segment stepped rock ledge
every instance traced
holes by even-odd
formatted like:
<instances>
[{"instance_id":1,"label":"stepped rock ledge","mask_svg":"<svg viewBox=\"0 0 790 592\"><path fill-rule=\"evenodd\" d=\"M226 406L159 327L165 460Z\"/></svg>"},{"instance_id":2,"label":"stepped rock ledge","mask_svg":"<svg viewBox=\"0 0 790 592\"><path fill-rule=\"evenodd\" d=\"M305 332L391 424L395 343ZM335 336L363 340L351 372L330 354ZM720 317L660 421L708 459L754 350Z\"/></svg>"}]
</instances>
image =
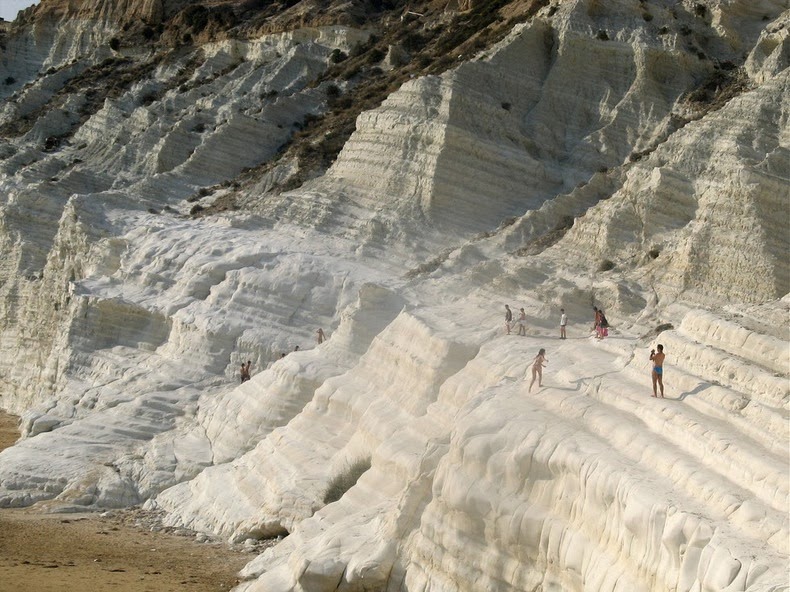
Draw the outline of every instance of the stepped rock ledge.
<instances>
[{"instance_id":1,"label":"stepped rock ledge","mask_svg":"<svg viewBox=\"0 0 790 592\"><path fill-rule=\"evenodd\" d=\"M33 506L49 511L134 507L160 511L164 523L233 540L281 538L245 566L235 592L787 591L790 544L790 12L786 0L543 0L389 3L144 0L43 0L0 30L0 409L21 416L22 438L0 454L0 507ZM652 398L650 350L664 345L666 398ZM528 314L526 336L504 333L505 303ZM612 327L603 341L591 336L592 305L604 308ZM530 365L540 347L548 352L542 387L530 389ZM559 340L560 307L568 313L568 339ZM252 379L239 384L239 366L252 361Z\"/></svg>"}]
</instances>

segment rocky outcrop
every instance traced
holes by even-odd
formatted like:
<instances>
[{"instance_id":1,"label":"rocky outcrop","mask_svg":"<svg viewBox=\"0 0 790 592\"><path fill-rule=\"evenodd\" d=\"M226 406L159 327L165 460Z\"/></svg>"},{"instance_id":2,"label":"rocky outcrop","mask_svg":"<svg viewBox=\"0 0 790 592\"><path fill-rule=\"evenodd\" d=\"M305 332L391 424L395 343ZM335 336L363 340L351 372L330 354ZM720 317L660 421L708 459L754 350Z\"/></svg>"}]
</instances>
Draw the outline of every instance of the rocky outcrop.
<instances>
[{"instance_id":1,"label":"rocky outcrop","mask_svg":"<svg viewBox=\"0 0 790 592\"><path fill-rule=\"evenodd\" d=\"M569 240L577 244L579 255L594 253L599 260L616 260L644 270L660 296L673 298L682 291L688 298L756 302L780 298L790 290L790 276L782 258L790 245L775 213L784 208L788 150L780 137L787 106L780 97L786 96L789 80L786 70L764 85L734 98L725 106L699 121L690 123L654 151L647 160L634 166L622 188L601 208L602 218L590 217L572 231ZM748 137L749 153L744 152L744 142Z\"/></svg>"},{"instance_id":2,"label":"rocky outcrop","mask_svg":"<svg viewBox=\"0 0 790 592\"><path fill-rule=\"evenodd\" d=\"M396 590L779 590L785 587L788 549L787 388L788 238L780 215L788 206L788 13L781 1L677 3L577 0L543 7L473 59L427 76L416 75L356 120L356 129L328 171L287 192L273 189L302 165L281 156L286 145L365 78L329 79L334 64L371 34L342 27L310 28L248 40L229 39L163 52L109 45L117 5L44 3L10 38L0 74L19 78L7 87L0 144L0 374L2 407L23 415L24 440L0 454L0 506L20 506L48 499L69 506L116 507L140 503L165 511L167 523L217 533L234 541L289 535L246 566L239 591ZM659 339L665 347L667 399L652 399L647 351ZM528 310L528 337L504 336L500 312L505 302ZM613 325L608 341L588 340L591 304L604 306ZM540 347L549 350L543 387L530 389L530 361ZM125 8L151 19L178 9L176 4L140 3ZM570 340L554 340L559 307L568 312ZM237 368L251 359L254 377L238 385ZM303 153L323 150L323 138L313 138ZM318 326L330 340L315 344Z\"/></svg>"},{"instance_id":3,"label":"rocky outcrop","mask_svg":"<svg viewBox=\"0 0 790 592\"><path fill-rule=\"evenodd\" d=\"M53 362L64 353L52 349L58 332L70 332L71 316L84 317L83 304L70 299L74 282L92 274L111 275L118 270L118 257L128 244L121 236L130 226L122 217L108 216L105 210L130 205L137 214L157 217L156 211L171 217L180 201L184 215L194 207L193 197L213 199L212 192L246 169L273 157L310 111L319 110L325 99L323 88L308 87L325 65L327 56L336 44L343 48L365 35L332 28L326 31L308 30L262 39L255 43L225 42L203 48L199 55L188 54L161 62L145 62L150 77L130 84L116 96L104 98L90 117L80 123L79 112L94 110L86 106L89 93L76 97L58 91L59 84L89 84L92 93L106 92L112 81L94 67L76 67L46 75L19 94L16 101L6 106L5 122L14 122L63 102L76 114L70 120L68 112L37 119L23 135L3 140L6 158L0 163L7 197L3 206L4 278L2 305L9 327L7 335L21 351L35 351L36 364L17 366L12 356L0 363L16 385L25 385L5 407L19 411L57 391L58 371L26 379L34 367L66 368L62 362ZM46 138L64 137L57 149L46 150ZM159 318L160 311L142 312L149 308L143 304L139 313ZM21 325L33 339L15 333ZM97 344L118 336L99 337ZM42 309L55 314L40 315Z\"/></svg>"}]
</instances>

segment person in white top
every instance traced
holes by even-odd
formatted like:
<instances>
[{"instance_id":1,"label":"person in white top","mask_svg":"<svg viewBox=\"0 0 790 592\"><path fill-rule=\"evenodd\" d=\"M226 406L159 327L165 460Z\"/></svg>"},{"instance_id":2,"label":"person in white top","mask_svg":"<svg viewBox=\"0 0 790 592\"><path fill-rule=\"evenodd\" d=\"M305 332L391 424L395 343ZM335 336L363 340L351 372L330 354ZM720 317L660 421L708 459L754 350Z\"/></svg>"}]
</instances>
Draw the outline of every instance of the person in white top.
<instances>
[{"instance_id":1,"label":"person in white top","mask_svg":"<svg viewBox=\"0 0 790 592\"><path fill-rule=\"evenodd\" d=\"M524 308L520 308L520 313L518 319L518 335L522 336L526 336L526 314Z\"/></svg>"},{"instance_id":2,"label":"person in white top","mask_svg":"<svg viewBox=\"0 0 790 592\"><path fill-rule=\"evenodd\" d=\"M566 334L567 316L563 308L561 308L560 327L560 339L566 339Z\"/></svg>"}]
</instances>

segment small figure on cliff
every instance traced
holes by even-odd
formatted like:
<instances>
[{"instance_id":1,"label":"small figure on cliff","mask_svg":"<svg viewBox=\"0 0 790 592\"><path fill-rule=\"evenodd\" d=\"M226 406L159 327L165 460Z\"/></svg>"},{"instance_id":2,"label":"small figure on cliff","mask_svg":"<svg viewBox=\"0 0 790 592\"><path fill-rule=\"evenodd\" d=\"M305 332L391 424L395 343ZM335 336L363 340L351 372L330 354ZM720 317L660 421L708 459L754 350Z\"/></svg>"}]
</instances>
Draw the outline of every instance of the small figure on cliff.
<instances>
[{"instance_id":1,"label":"small figure on cliff","mask_svg":"<svg viewBox=\"0 0 790 592\"><path fill-rule=\"evenodd\" d=\"M608 330L609 324L604 312L602 309L599 309L600 317L600 340L608 336Z\"/></svg>"},{"instance_id":2,"label":"small figure on cliff","mask_svg":"<svg viewBox=\"0 0 790 592\"><path fill-rule=\"evenodd\" d=\"M593 309L595 314L594 327L593 327L596 333L596 339L602 339L608 335L608 327L609 325L603 310L598 308L594 306Z\"/></svg>"},{"instance_id":3,"label":"small figure on cliff","mask_svg":"<svg viewBox=\"0 0 790 592\"><path fill-rule=\"evenodd\" d=\"M323 328L318 328L317 332L317 341L318 345L322 344L323 343L325 339L325 335L322 329Z\"/></svg>"},{"instance_id":4,"label":"small figure on cliff","mask_svg":"<svg viewBox=\"0 0 790 592\"><path fill-rule=\"evenodd\" d=\"M511 335L511 325L513 317L510 307L506 303L505 308L506 309L505 316L506 334Z\"/></svg>"},{"instance_id":5,"label":"small figure on cliff","mask_svg":"<svg viewBox=\"0 0 790 592\"><path fill-rule=\"evenodd\" d=\"M657 397L657 385L660 386L660 397L664 399L663 372L663 364L665 357L662 344L657 344L657 352L655 349L651 349L650 355L649 359L653 362L653 366L651 374L653 391L653 397Z\"/></svg>"},{"instance_id":6,"label":"small figure on cliff","mask_svg":"<svg viewBox=\"0 0 790 592\"><path fill-rule=\"evenodd\" d=\"M561 312L560 321L560 339L566 339L566 334L567 316L563 307L560 311Z\"/></svg>"},{"instance_id":7,"label":"small figure on cliff","mask_svg":"<svg viewBox=\"0 0 790 592\"><path fill-rule=\"evenodd\" d=\"M251 362L249 359L246 364L242 363L240 373L241 383L243 383L251 378L250 373Z\"/></svg>"},{"instance_id":8,"label":"small figure on cliff","mask_svg":"<svg viewBox=\"0 0 790 592\"><path fill-rule=\"evenodd\" d=\"M530 393L537 377L539 383L539 387L542 387L542 368L548 364L548 360L545 356L545 349L541 348L536 356L533 360L532 371L532 380L529 387L529 391Z\"/></svg>"},{"instance_id":9,"label":"small figure on cliff","mask_svg":"<svg viewBox=\"0 0 790 592\"><path fill-rule=\"evenodd\" d=\"M518 319L518 335L522 336L526 336L526 314L524 308L520 308L520 311Z\"/></svg>"}]
</instances>

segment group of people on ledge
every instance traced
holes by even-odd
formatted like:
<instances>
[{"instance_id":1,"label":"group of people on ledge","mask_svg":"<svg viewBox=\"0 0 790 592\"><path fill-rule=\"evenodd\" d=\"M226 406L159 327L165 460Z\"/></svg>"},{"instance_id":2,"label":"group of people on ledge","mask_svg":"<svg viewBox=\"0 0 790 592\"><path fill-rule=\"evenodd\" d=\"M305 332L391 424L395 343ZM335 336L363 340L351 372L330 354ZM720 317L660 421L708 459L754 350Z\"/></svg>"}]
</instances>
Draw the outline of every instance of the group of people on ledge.
<instances>
[{"instance_id":1,"label":"group of people on ledge","mask_svg":"<svg viewBox=\"0 0 790 592\"><path fill-rule=\"evenodd\" d=\"M658 344L655 349L651 350L649 359L653 362L651 373L653 392L653 397L657 397L660 390L660 398L664 398L663 371L663 365L665 357L662 344ZM511 335L513 327L517 326L517 335L526 336L526 314L524 308L520 308L518 319L514 322L513 313L509 305L505 303L505 329L507 335ZM545 349L541 348L532 362L531 370L532 378L529 387L530 393L536 380L540 388L542 385L542 370L548 363ZM608 336L609 323L603 310L593 305L594 317L593 329L595 333L595 338L602 340ZM567 339L566 330L568 319L565 309L560 308L560 339Z\"/></svg>"},{"instance_id":2,"label":"group of people on ledge","mask_svg":"<svg viewBox=\"0 0 790 592\"><path fill-rule=\"evenodd\" d=\"M520 307L518 317L514 322L514 317L513 312L507 303L505 306L505 329L507 335L511 335L513 328L517 328L517 335L526 336L526 327L527 323L525 309ZM595 317L593 328L595 331L597 339L602 339L608 336L608 330L609 324L603 310L595 306L593 308ZM568 322L568 318L564 308L560 308L560 315L559 325L560 333L560 339L567 339L566 329Z\"/></svg>"},{"instance_id":3,"label":"group of people on ledge","mask_svg":"<svg viewBox=\"0 0 790 592\"><path fill-rule=\"evenodd\" d=\"M250 369L251 367L251 362L249 359L246 363L242 363L240 369L240 382L243 383L251 379ZM326 340L326 336L322 328L318 328L316 332L316 338L318 346ZM300 351L299 345L296 345L293 351L296 352ZM280 359L285 358L287 354L282 352L280 355Z\"/></svg>"},{"instance_id":4,"label":"group of people on ledge","mask_svg":"<svg viewBox=\"0 0 790 592\"><path fill-rule=\"evenodd\" d=\"M658 344L656 349L651 350L650 359L653 363L651 374L653 390L653 397L657 397L660 389L660 397L664 399L663 370L663 364L665 357L662 344ZM537 379L538 386L542 388L542 370L548 363L545 349L541 348L533 360L531 367L532 379L529 386L530 393ZM602 339L608 336L609 324L603 310L593 305L595 338ZM519 316L515 323L517 327L517 335L526 336L526 314L523 306L519 311ZM508 304L505 304L505 324L506 334L510 335L514 326L513 313ZM560 308L560 339L567 339L566 330L568 319L565 309ZM240 374L241 384L251 379L250 371L251 361L241 364ZM326 338L322 328L318 328L316 332L318 345L322 344ZM299 351L298 344L293 351ZM283 353L280 357L284 358L287 354Z\"/></svg>"}]
</instances>

